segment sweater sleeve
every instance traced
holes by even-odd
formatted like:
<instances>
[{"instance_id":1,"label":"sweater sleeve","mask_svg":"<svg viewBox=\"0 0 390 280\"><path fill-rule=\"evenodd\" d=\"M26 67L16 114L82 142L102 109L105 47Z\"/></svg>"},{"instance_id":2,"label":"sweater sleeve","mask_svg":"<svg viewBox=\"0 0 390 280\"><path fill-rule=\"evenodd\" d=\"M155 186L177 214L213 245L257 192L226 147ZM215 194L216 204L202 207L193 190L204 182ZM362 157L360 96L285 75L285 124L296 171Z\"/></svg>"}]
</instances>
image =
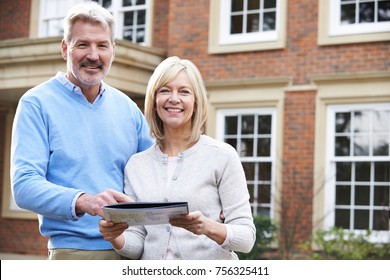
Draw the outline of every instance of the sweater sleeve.
<instances>
[{"instance_id":1,"label":"sweater sleeve","mask_svg":"<svg viewBox=\"0 0 390 280\"><path fill-rule=\"evenodd\" d=\"M143 253L145 240L146 232L145 228L142 226L130 226L124 233L125 243L124 247L119 250L116 250L117 253L130 259L140 259Z\"/></svg>"},{"instance_id":2,"label":"sweater sleeve","mask_svg":"<svg viewBox=\"0 0 390 280\"><path fill-rule=\"evenodd\" d=\"M73 214L72 203L75 197L81 190L66 188L49 182L46 178L49 159L49 150L48 129L41 111L39 107L31 102L22 99L19 104L14 120L12 136L11 155L11 181L16 204L20 207L51 218L76 220Z\"/></svg>"},{"instance_id":3,"label":"sweater sleeve","mask_svg":"<svg viewBox=\"0 0 390 280\"><path fill-rule=\"evenodd\" d=\"M249 201L249 193L247 187L245 175L241 162L235 150L230 145L227 149L227 157L220 181L219 186L219 193L225 217L225 223L229 225L233 233L233 238L226 248L232 251L235 251L247 253L251 250L254 244L256 236L256 230L253 222L253 218Z\"/></svg>"}]
</instances>

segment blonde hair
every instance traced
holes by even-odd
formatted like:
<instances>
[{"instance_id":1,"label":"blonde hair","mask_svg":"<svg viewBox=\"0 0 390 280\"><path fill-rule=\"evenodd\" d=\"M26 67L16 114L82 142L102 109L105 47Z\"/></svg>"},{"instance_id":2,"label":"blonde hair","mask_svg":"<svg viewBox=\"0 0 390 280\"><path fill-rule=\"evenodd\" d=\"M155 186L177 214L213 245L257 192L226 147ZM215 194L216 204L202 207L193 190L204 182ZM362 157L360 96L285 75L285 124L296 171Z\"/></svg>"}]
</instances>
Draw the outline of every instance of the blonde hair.
<instances>
[{"instance_id":1,"label":"blonde hair","mask_svg":"<svg viewBox=\"0 0 390 280\"><path fill-rule=\"evenodd\" d=\"M74 6L69 10L66 16L63 21L64 35L64 42L69 43L72 37L72 29L76 21L80 20L86 22L94 23L98 23L106 29L109 28L111 33L111 42L114 42L115 38L115 24L114 19L111 13L107 10L101 6L96 3L91 1L87 3L81 3Z\"/></svg>"},{"instance_id":2,"label":"blonde hair","mask_svg":"<svg viewBox=\"0 0 390 280\"><path fill-rule=\"evenodd\" d=\"M176 56L168 57L158 65L149 80L147 87L145 101L145 115L150 127L150 135L156 139L157 144L160 144L164 137L163 123L157 113L156 108L156 94L158 89L164 86L171 81L182 71L186 73L193 86L195 97L195 101L194 110L192 118L192 128L191 133L188 137L187 142L192 143L197 142L204 130L204 125L207 118L207 93L202 76L197 67L189 60L180 58Z\"/></svg>"}]
</instances>

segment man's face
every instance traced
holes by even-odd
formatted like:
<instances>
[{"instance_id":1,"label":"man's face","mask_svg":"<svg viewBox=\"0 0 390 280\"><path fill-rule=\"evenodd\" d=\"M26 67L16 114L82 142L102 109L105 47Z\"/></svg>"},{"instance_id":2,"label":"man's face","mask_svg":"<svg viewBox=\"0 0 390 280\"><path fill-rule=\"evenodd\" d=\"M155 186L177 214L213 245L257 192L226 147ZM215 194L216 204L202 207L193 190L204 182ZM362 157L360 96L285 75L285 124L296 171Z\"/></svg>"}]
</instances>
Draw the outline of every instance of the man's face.
<instances>
[{"instance_id":1,"label":"man's face","mask_svg":"<svg viewBox=\"0 0 390 280\"><path fill-rule=\"evenodd\" d=\"M72 37L69 43L62 42L62 56L67 62L67 76L70 81L81 88L81 89L98 87L107 74L114 58L114 45L111 39L111 34L109 29L105 30L101 25L96 23L85 22L78 20L74 25L72 31Z\"/></svg>"}]
</instances>

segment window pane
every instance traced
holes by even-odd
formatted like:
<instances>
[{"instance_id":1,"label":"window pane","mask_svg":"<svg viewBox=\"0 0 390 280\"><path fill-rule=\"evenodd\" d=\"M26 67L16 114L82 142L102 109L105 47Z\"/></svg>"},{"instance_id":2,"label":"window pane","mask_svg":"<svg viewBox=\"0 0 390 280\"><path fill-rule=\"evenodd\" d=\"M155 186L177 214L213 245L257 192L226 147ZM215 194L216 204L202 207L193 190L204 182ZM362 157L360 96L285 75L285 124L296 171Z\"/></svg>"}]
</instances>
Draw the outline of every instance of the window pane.
<instances>
[{"instance_id":1,"label":"window pane","mask_svg":"<svg viewBox=\"0 0 390 280\"><path fill-rule=\"evenodd\" d=\"M359 23L363 23L374 22L375 20L375 3L373 2L369 2L367 3L360 3L359 6Z\"/></svg>"},{"instance_id":2,"label":"window pane","mask_svg":"<svg viewBox=\"0 0 390 280\"><path fill-rule=\"evenodd\" d=\"M260 191L259 200L260 203L265 203L267 204L271 202L271 188L269 184L266 184L259 186Z\"/></svg>"},{"instance_id":3,"label":"window pane","mask_svg":"<svg viewBox=\"0 0 390 280\"><path fill-rule=\"evenodd\" d=\"M341 24L351 24L355 23L355 8L356 8L355 4L347 4L341 6Z\"/></svg>"},{"instance_id":4,"label":"window pane","mask_svg":"<svg viewBox=\"0 0 390 280\"><path fill-rule=\"evenodd\" d=\"M390 21L390 1L381 1L379 2L378 3L378 21L381 22L386 21Z\"/></svg>"},{"instance_id":5,"label":"window pane","mask_svg":"<svg viewBox=\"0 0 390 280\"><path fill-rule=\"evenodd\" d=\"M368 186L356 186L355 189L355 205L370 205L370 187Z\"/></svg>"},{"instance_id":6,"label":"window pane","mask_svg":"<svg viewBox=\"0 0 390 280\"><path fill-rule=\"evenodd\" d=\"M146 12L145 10L141 10L137 12L137 25L145 25L146 21Z\"/></svg>"},{"instance_id":7,"label":"window pane","mask_svg":"<svg viewBox=\"0 0 390 280\"><path fill-rule=\"evenodd\" d=\"M346 136L339 136L334 140L336 141L335 146L335 155L338 156L349 156L350 154L350 138Z\"/></svg>"},{"instance_id":8,"label":"window pane","mask_svg":"<svg viewBox=\"0 0 390 280\"><path fill-rule=\"evenodd\" d=\"M375 186L374 191L374 206L390 206L389 195L389 186Z\"/></svg>"},{"instance_id":9,"label":"window pane","mask_svg":"<svg viewBox=\"0 0 390 280\"><path fill-rule=\"evenodd\" d=\"M130 12L125 12L124 15L124 25L127 26L133 26L134 24L134 12L132 11L128 11Z\"/></svg>"},{"instance_id":10,"label":"window pane","mask_svg":"<svg viewBox=\"0 0 390 280\"><path fill-rule=\"evenodd\" d=\"M109 9L112 5L112 0L103 0L102 2L102 6L107 9Z\"/></svg>"},{"instance_id":11,"label":"window pane","mask_svg":"<svg viewBox=\"0 0 390 280\"><path fill-rule=\"evenodd\" d=\"M336 188L336 205L350 205L351 201L351 187L349 186L341 185L337 185Z\"/></svg>"},{"instance_id":12,"label":"window pane","mask_svg":"<svg viewBox=\"0 0 390 280\"><path fill-rule=\"evenodd\" d=\"M373 155L376 156L381 156L379 155L385 156L389 155L389 136L387 135L374 135L373 138Z\"/></svg>"},{"instance_id":13,"label":"window pane","mask_svg":"<svg viewBox=\"0 0 390 280\"><path fill-rule=\"evenodd\" d=\"M249 14L247 18L247 33L256 32L260 31L259 30L259 19L260 15L258 13L256 14Z\"/></svg>"},{"instance_id":14,"label":"window pane","mask_svg":"<svg viewBox=\"0 0 390 280\"><path fill-rule=\"evenodd\" d=\"M263 115L258 117L258 134L271 134L271 124L272 116L268 115Z\"/></svg>"},{"instance_id":15,"label":"window pane","mask_svg":"<svg viewBox=\"0 0 390 280\"><path fill-rule=\"evenodd\" d=\"M264 7L265 9L272 8L276 8L276 0L264 0Z\"/></svg>"},{"instance_id":16,"label":"window pane","mask_svg":"<svg viewBox=\"0 0 390 280\"><path fill-rule=\"evenodd\" d=\"M235 135L237 134L238 118L237 116L227 116L229 117L225 117L225 134L228 135Z\"/></svg>"},{"instance_id":17,"label":"window pane","mask_svg":"<svg viewBox=\"0 0 390 280\"><path fill-rule=\"evenodd\" d=\"M375 210L374 213L374 218L373 229L376 230L380 230L387 231L390 229L389 226L389 219L390 219L389 215L389 211L385 210Z\"/></svg>"},{"instance_id":18,"label":"window pane","mask_svg":"<svg viewBox=\"0 0 390 280\"><path fill-rule=\"evenodd\" d=\"M136 3L136 5L145 5L146 1L147 0L137 0Z\"/></svg>"},{"instance_id":19,"label":"window pane","mask_svg":"<svg viewBox=\"0 0 390 280\"><path fill-rule=\"evenodd\" d=\"M137 31L137 38L136 42L139 43L144 42L145 40L145 29L143 28L138 28Z\"/></svg>"},{"instance_id":20,"label":"window pane","mask_svg":"<svg viewBox=\"0 0 390 280\"><path fill-rule=\"evenodd\" d=\"M261 156L265 157L270 156L271 148L271 139L269 138L259 138L257 142L258 143L257 152L258 154L256 155L261 157Z\"/></svg>"},{"instance_id":21,"label":"window pane","mask_svg":"<svg viewBox=\"0 0 390 280\"><path fill-rule=\"evenodd\" d=\"M355 210L354 213L354 229L368 229L369 227L369 211L367 210Z\"/></svg>"},{"instance_id":22,"label":"window pane","mask_svg":"<svg viewBox=\"0 0 390 280\"><path fill-rule=\"evenodd\" d=\"M370 111L358 111L354 112L354 132L368 132L370 128Z\"/></svg>"},{"instance_id":23,"label":"window pane","mask_svg":"<svg viewBox=\"0 0 390 280\"><path fill-rule=\"evenodd\" d=\"M238 34L243 32L243 17L242 15L238 15L236 16L232 16L231 19L231 26L230 33L233 34Z\"/></svg>"},{"instance_id":24,"label":"window pane","mask_svg":"<svg viewBox=\"0 0 390 280\"><path fill-rule=\"evenodd\" d=\"M231 1L231 11L234 12L239 11L243 11L243 5L244 7L243 1L245 0L235 0Z\"/></svg>"},{"instance_id":25,"label":"window pane","mask_svg":"<svg viewBox=\"0 0 390 280\"><path fill-rule=\"evenodd\" d=\"M350 210L340 209L336 209L335 214L335 227L340 227L345 229L349 229L350 227Z\"/></svg>"},{"instance_id":26,"label":"window pane","mask_svg":"<svg viewBox=\"0 0 390 280\"><path fill-rule=\"evenodd\" d=\"M254 134L254 116L252 115L243 115L242 118L242 122L241 133L244 134Z\"/></svg>"},{"instance_id":27,"label":"window pane","mask_svg":"<svg viewBox=\"0 0 390 280\"><path fill-rule=\"evenodd\" d=\"M258 207L257 210L257 214L258 216L262 215L266 216L270 216L270 208L268 207Z\"/></svg>"},{"instance_id":28,"label":"window pane","mask_svg":"<svg viewBox=\"0 0 390 280\"><path fill-rule=\"evenodd\" d=\"M132 6L132 0L123 0L122 2L122 6L125 6L123 7L128 6Z\"/></svg>"},{"instance_id":29,"label":"window pane","mask_svg":"<svg viewBox=\"0 0 390 280\"><path fill-rule=\"evenodd\" d=\"M274 12L267 12L265 13L264 14L263 31L272 31L276 30L276 13Z\"/></svg>"},{"instance_id":30,"label":"window pane","mask_svg":"<svg viewBox=\"0 0 390 280\"><path fill-rule=\"evenodd\" d=\"M339 182L343 181L350 182L351 180L351 163L345 162L340 162L336 163L336 181L340 181Z\"/></svg>"},{"instance_id":31,"label":"window pane","mask_svg":"<svg viewBox=\"0 0 390 280\"><path fill-rule=\"evenodd\" d=\"M133 33L132 29L126 28L125 28L123 32L123 38L131 41L133 40Z\"/></svg>"},{"instance_id":32,"label":"window pane","mask_svg":"<svg viewBox=\"0 0 390 280\"><path fill-rule=\"evenodd\" d=\"M363 181L368 182L370 181L370 176L371 172L370 167L370 163L368 162L356 162L355 167L355 180L361 182Z\"/></svg>"},{"instance_id":33,"label":"window pane","mask_svg":"<svg viewBox=\"0 0 390 280\"><path fill-rule=\"evenodd\" d=\"M390 118L390 112L388 111L374 111L373 114L373 131L376 132L389 132Z\"/></svg>"},{"instance_id":34,"label":"window pane","mask_svg":"<svg viewBox=\"0 0 390 280\"><path fill-rule=\"evenodd\" d=\"M250 157L254 156L253 145L253 141L255 141L251 138L249 139L241 139L241 147L240 156L243 157Z\"/></svg>"},{"instance_id":35,"label":"window pane","mask_svg":"<svg viewBox=\"0 0 390 280\"><path fill-rule=\"evenodd\" d=\"M374 163L374 178L375 182L390 182L390 162L378 162Z\"/></svg>"},{"instance_id":36,"label":"window pane","mask_svg":"<svg viewBox=\"0 0 390 280\"><path fill-rule=\"evenodd\" d=\"M271 167L272 167L271 163L259 163L259 181L271 181Z\"/></svg>"},{"instance_id":37,"label":"window pane","mask_svg":"<svg viewBox=\"0 0 390 280\"><path fill-rule=\"evenodd\" d=\"M350 125L351 119L351 115L348 111L348 113L336 113L336 121L335 119L336 125L336 132L350 132Z\"/></svg>"},{"instance_id":38,"label":"window pane","mask_svg":"<svg viewBox=\"0 0 390 280\"><path fill-rule=\"evenodd\" d=\"M366 136L355 136L354 139L354 143L353 147L354 151L354 156L368 156L369 154L369 137L368 135Z\"/></svg>"},{"instance_id":39,"label":"window pane","mask_svg":"<svg viewBox=\"0 0 390 280\"><path fill-rule=\"evenodd\" d=\"M260 0L248 0L248 10L256 10L260 9ZM234 2L234 1L235 0L231 1Z\"/></svg>"},{"instance_id":40,"label":"window pane","mask_svg":"<svg viewBox=\"0 0 390 280\"><path fill-rule=\"evenodd\" d=\"M255 163L251 162L244 162L242 163L246 177L247 180L251 181L255 180Z\"/></svg>"}]
</instances>

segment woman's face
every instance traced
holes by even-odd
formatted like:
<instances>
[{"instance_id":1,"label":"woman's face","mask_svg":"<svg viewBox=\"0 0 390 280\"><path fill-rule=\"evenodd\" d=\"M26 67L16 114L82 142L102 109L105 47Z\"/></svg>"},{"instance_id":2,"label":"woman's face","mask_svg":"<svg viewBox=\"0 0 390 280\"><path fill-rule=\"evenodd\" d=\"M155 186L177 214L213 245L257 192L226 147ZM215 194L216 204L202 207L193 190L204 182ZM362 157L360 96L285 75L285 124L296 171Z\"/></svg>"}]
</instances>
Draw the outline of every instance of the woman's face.
<instances>
[{"instance_id":1,"label":"woman's face","mask_svg":"<svg viewBox=\"0 0 390 280\"><path fill-rule=\"evenodd\" d=\"M179 130L182 132L189 132L192 127L191 119L194 111L195 99L194 89L185 71L181 71L176 77L164 86L157 90L156 99L156 111L162 121L164 126L164 130L170 129Z\"/></svg>"}]
</instances>

